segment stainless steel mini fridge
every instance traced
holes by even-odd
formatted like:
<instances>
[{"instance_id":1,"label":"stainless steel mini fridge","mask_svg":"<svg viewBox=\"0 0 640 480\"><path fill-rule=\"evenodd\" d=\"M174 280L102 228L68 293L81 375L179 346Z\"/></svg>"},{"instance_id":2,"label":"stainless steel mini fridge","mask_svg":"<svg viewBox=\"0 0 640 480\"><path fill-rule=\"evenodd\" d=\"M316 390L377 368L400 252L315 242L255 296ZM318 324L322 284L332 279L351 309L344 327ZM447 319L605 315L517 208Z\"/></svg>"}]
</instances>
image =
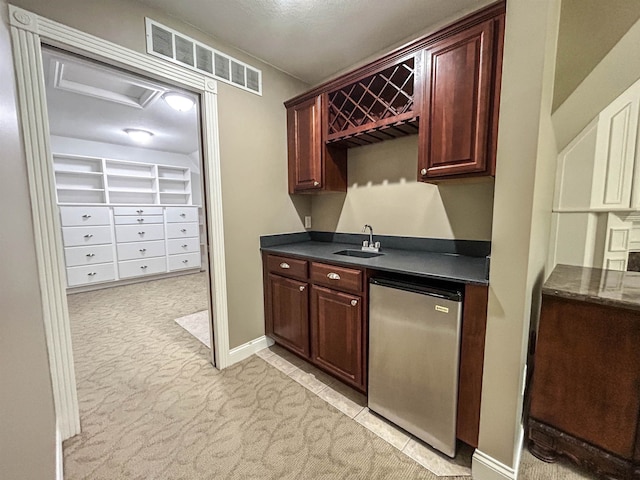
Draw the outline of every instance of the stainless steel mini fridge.
<instances>
[{"instance_id":1,"label":"stainless steel mini fridge","mask_svg":"<svg viewBox=\"0 0 640 480\"><path fill-rule=\"evenodd\" d=\"M388 419L402 428L451 457L455 457L458 378L462 295L461 291L449 290L391 280L371 278L370 283L369 343L369 371L368 408Z\"/></svg>"}]
</instances>

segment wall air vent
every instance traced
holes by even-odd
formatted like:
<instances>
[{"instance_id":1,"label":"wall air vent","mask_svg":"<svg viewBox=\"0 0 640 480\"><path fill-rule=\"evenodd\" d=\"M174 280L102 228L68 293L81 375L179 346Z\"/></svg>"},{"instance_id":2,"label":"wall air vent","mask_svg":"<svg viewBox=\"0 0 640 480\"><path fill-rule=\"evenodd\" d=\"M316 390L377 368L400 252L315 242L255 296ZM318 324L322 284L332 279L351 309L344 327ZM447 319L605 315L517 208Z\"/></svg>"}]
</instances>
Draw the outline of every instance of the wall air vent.
<instances>
[{"instance_id":1,"label":"wall air vent","mask_svg":"<svg viewBox=\"0 0 640 480\"><path fill-rule=\"evenodd\" d=\"M146 17L147 53L204 74L247 91L260 95L262 94L262 74L260 70L214 49Z\"/></svg>"}]
</instances>

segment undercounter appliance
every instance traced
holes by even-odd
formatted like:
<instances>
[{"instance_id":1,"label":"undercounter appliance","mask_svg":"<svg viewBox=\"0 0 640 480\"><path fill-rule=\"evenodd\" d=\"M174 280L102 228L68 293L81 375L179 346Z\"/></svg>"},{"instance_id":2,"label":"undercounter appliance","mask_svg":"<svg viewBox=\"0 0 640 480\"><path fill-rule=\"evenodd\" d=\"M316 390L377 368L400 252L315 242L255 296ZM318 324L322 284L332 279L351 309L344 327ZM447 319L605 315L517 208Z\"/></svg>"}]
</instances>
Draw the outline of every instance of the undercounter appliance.
<instances>
[{"instance_id":1,"label":"undercounter appliance","mask_svg":"<svg viewBox=\"0 0 640 480\"><path fill-rule=\"evenodd\" d=\"M456 422L462 302L462 290L449 289L380 278L370 278L369 343L369 371L368 404L369 409L394 423L450 457L454 457L456 449Z\"/></svg>"}]
</instances>

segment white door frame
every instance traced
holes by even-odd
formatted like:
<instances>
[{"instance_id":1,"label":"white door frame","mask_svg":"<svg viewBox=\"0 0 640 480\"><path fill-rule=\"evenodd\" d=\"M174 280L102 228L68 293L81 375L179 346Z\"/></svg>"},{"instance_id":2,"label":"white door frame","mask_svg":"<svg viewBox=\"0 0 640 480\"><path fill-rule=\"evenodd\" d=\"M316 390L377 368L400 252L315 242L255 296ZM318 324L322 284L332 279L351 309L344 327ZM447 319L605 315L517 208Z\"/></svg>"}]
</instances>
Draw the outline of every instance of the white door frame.
<instances>
[{"instance_id":1,"label":"white door frame","mask_svg":"<svg viewBox=\"0 0 640 480\"><path fill-rule=\"evenodd\" d=\"M64 261L60 227L57 211L41 50L41 43L57 47L175 84L201 95L205 193L209 246L209 268L212 291L212 306L215 364L221 370L229 365L229 340L220 163L218 133L217 84L213 79L149 55L142 54L50 20L9 4L10 23L19 100L20 116L25 147L40 288L56 415L62 439L68 438L80 432L80 424L64 273Z\"/></svg>"}]
</instances>

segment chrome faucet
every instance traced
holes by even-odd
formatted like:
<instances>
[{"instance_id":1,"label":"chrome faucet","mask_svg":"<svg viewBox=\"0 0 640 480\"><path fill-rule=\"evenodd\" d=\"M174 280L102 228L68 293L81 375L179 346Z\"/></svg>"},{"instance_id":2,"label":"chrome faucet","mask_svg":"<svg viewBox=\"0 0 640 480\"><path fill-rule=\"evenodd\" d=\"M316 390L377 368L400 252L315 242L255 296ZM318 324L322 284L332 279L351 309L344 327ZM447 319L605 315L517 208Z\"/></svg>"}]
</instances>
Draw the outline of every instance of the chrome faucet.
<instances>
[{"instance_id":1,"label":"chrome faucet","mask_svg":"<svg viewBox=\"0 0 640 480\"><path fill-rule=\"evenodd\" d=\"M371 251L377 252L380 247L380 242L375 242L374 244L373 237L373 229L371 225L365 224L362 230L363 234L369 228L369 241L363 241L362 250Z\"/></svg>"}]
</instances>

